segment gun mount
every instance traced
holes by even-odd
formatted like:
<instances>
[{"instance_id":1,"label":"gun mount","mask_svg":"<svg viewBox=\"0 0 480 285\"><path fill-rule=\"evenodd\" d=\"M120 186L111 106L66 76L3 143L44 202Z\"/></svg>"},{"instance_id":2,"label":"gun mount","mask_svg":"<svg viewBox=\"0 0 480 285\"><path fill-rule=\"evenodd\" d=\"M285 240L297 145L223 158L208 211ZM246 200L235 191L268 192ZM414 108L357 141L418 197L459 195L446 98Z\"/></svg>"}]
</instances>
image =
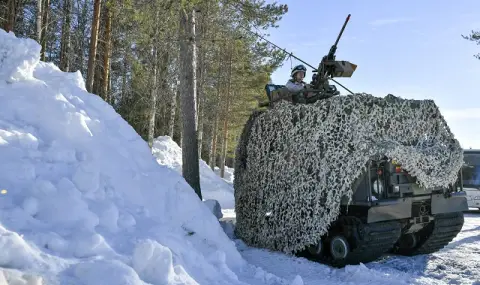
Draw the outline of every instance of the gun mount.
<instances>
[{"instance_id":1,"label":"gun mount","mask_svg":"<svg viewBox=\"0 0 480 285\"><path fill-rule=\"evenodd\" d=\"M351 77L358 66L348 61L336 61L336 52L339 41L349 20L351 15L349 14L347 17L335 42L330 49L329 53L323 57L319 65L318 69L314 69L313 72L311 85L313 86L313 89L322 90L327 93L331 88L328 80L335 77Z\"/></svg>"},{"instance_id":2,"label":"gun mount","mask_svg":"<svg viewBox=\"0 0 480 285\"><path fill-rule=\"evenodd\" d=\"M275 102L282 100L292 101L294 103L312 103L318 100L329 98L340 94L335 85L330 85L329 79L333 81L351 93L354 94L345 87L334 80L335 77L351 77L358 66L348 61L343 61L336 60L336 52L338 45L340 39L350 18L350 13L347 17L335 42L331 47L327 55L325 55L317 68L316 68L290 53L289 54L290 56L295 58L313 69L312 81L305 89L297 92L290 92L284 85L266 84L265 88L269 102L259 104L260 107L270 106ZM275 47L279 47L272 43Z\"/></svg>"}]
</instances>

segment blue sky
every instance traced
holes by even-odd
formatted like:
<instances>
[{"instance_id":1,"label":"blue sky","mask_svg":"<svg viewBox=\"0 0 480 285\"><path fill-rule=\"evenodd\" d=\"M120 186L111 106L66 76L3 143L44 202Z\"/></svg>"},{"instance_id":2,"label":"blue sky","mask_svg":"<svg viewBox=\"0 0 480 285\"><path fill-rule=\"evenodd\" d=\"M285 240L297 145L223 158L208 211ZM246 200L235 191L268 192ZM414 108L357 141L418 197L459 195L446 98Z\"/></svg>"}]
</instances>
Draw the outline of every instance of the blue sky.
<instances>
[{"instance_id":1,"label":"blue sky","mask_svg":"<svg viewBox=\"0 0 480 285\"><path fill-rule=\"evenodd\" d=\"M354 92L364 92L382 97L390 93L404 98L419 99L433 99L440 108L448 123L463 147L480 148L480 61L472 56L480 51L480 47L474 43L463 39L460 34L468 35L471 30L480 30L480 0L463 0L458 2L442 0L361 0L324 1L320 0L278 0L277 3L288 4L290 10L279 23L280 27L269 31L268 39L312 65L317 66L322 57L334 42L347 15L351 14L350 20L339 43L337 51L337 59L350 61L358 65L357 69L352 78L339 79L338 81ZM272 75L273 83L285 84L289 77L291 66L301 63L293 59L285 61L283 66ZM308 67L306 79L311 80L311 71ZM344 90L338 86L343 95Z\"/></svg>"}]
</instances>

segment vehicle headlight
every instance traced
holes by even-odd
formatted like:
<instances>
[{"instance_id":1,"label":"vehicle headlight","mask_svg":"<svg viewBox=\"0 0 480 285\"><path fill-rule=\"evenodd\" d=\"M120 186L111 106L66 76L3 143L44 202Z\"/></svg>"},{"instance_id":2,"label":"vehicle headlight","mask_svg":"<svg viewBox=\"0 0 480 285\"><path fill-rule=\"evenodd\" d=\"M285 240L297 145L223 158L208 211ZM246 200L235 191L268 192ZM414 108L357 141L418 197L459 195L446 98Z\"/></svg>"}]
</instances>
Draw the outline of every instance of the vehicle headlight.
<instances>
[{"instance_id":1,"label":"vehicle headlight","mask_svg":"<svg viewBox=\"0 0 480 285\"><path fill-rule=\"evenodd\" d=\"M373 189L375 193L379 194L383 193L383 184L381 179L378 179L373 182Z\"/></svg>"}]
</instances>

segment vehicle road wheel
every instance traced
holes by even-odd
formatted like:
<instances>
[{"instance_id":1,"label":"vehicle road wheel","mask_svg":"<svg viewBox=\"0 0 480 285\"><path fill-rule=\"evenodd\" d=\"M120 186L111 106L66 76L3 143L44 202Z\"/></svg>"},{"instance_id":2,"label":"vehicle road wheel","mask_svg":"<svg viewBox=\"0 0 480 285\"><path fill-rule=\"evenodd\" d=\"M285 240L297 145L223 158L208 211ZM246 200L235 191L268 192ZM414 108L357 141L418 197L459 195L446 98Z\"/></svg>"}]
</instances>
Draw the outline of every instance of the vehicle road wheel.
<instances>
[{"instance_id":1,"label":"vehicle road wheel","mask_svg":"<svg viewBox=\"0 0 480 285\"><path fill-rule=\"evenodd\" d=\"M416 247L417 245L418 239L416 235L413 233L409 233L411 234L406 234L401 236L398 242L400 248L403 249L412 249Z\"/></svg>"},{"instance_id":2,"label":"vehicle road wheel","mask_svg":"<svg viewBox=\"0 0 480 285\"><path fill-rule=\"evenodd\" d=\"M322 240L321 240L316 244L314 244L307 247L308 253L314 256L320 257L319 256L323 255L324 248Z\"/></svg>"},{"instance_id":3,"label":"vehicle road wheel","mask_svg":"<svg viewBox=\"0 0 480 285\"><path fill-rule=\"evenodd\" d=\"M335 260L339 260L344 259L346 258L350 250L349 244L346 238L340 235L338 235L333 237L330 241L330 251L331 255Z\"/></svg>"}]
</instances>

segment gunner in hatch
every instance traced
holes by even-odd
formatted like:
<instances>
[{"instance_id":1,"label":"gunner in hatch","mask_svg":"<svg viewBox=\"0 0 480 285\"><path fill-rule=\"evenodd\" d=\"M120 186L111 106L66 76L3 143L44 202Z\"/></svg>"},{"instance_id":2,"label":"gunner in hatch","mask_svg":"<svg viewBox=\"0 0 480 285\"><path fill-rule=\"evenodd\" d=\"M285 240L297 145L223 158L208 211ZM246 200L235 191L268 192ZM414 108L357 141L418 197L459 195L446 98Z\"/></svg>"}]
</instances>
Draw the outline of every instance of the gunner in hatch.
<instances>
[{"instance_id":1,"label":"gunner in hatch","mask_svg":"<svg viewBox=\"0 0 480 285\"><path fill-rule=\"evenodd\" d=\"M304 65L297 65L292 69L291 73L291 77L286 84L286 88L291 92L296 92L300 91L306 87L306 83L302 80L305 78L306 73L306 69Z\"/></svg>"},{"instance_id":2,"label":"gunner in hatch","mask_svg":"<svg viewBox=\"0 0 480 285\"><path fill-rule=\"evenodd\" d=\"M292 70L291 75L292 78L288 80L288 81L285 86L290 92L295 93L307 88L311 88L311 86L303 81L305 77L306 73L306 68L305 66L300 64L300 65L295 66ZM302 92L304 93L299 93L302 94L305 98L309 98L315 95L311 92Z\"/></svg>"}]
</instances>

